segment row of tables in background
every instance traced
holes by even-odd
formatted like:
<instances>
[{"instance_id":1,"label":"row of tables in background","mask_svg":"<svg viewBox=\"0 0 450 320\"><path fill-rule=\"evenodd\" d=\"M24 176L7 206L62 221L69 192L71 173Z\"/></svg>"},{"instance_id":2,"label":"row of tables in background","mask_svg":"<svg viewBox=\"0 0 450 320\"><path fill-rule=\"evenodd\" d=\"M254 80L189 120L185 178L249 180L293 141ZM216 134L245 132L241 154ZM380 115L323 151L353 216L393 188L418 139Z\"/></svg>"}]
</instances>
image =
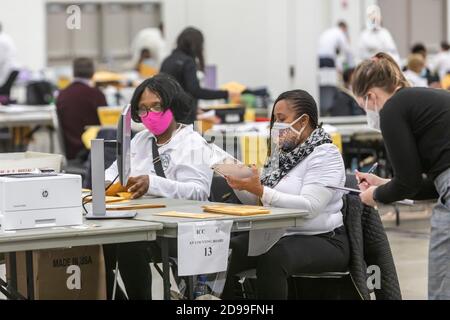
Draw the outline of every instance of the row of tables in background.
<instances>
[{"instance_id":1,"label":"row of tables in background","mask_svg":"<svg viewBox=\"0 0 450 320\"><path fill-rule=\"evenodd\" d=\"M0 106L0 128L34 127L39 126L46 128L49 132L50 144L49 152L55 152L55 138L58 128L58 121L56 113L56 109L54 105L40 106L11 105L13 106ZM380 134L369 129L366 124L366 116L351 116L349 117L334 117L321 118L320 122L324 123L325 129L331 133L338 133L342 138L343 143L357 136L360 139L377 139L382 138ZM231 140L245 136L254 137L256 136L267 140L268 135L268 122L246 122L248 123L228 124L215 125L205 133L205 137L210 141L214 136L219 146L223 143L216 139L223 138L226 134L226 138ZM19 134L18 140L20 147L24 147L25 142ZM142 130L144 126L134 125L135 130ZM111 126L106 127L111 128Z\"/></svg>"}]
</instances>

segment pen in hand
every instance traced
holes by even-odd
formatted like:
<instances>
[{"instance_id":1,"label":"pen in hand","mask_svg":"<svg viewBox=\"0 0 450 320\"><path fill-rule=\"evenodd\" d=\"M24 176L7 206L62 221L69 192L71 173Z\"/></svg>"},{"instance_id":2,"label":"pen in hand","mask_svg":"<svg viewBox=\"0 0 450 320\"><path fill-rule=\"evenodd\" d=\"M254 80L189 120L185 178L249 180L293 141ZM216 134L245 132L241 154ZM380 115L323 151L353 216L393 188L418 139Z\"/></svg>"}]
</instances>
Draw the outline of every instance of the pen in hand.
<instances>
[{"instance_id":1,"label":"pen in hand","mask_svg":"<svg viewBox=\"0 0 450 320\"><path fill-rule=\"evenodd\" d=\"M367 174L371 174L374 173L378 166L378 165L377 161L369 170L367 173ZM362 179L358 184L360 185L364 182L367 182L366 179Z\"/></svg>"}]
</instances>

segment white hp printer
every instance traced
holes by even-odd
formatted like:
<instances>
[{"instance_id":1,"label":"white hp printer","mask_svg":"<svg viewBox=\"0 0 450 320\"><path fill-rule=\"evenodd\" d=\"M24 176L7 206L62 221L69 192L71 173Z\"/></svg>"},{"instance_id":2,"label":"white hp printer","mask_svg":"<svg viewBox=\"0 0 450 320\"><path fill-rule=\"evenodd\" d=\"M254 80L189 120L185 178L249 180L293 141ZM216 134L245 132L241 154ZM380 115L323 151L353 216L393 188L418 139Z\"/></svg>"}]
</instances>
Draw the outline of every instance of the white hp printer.
<instances>
[{"instance_id":1,"label":"white hp printer","mask_svg":"<svg viewBox=\"0 0 450 320\"><path fill-rule=\"evenodd\" d=\"M24 175L6 176L0 176L0 217L1 231L38 228L43 227L51 227L75 225L82 225L83 218L81 204L81 177L77 175L61 174L47 175Z\"/></svg>"}]
</instances>

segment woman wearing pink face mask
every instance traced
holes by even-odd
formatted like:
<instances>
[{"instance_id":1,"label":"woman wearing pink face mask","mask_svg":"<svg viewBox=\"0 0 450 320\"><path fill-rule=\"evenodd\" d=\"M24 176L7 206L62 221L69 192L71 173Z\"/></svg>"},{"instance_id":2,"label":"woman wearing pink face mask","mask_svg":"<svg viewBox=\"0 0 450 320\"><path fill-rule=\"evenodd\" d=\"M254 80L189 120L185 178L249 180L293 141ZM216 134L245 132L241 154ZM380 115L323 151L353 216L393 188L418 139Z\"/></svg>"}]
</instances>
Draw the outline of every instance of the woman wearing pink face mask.
<instances>
[{"instance_id":1,"label":"woman wearing pink face mask","mask_svg":"<svg viewBox=\"0 0 450 320\"><path fill-rule=\"evenodd\" d=\"M213 173L210 168L211 150L202 136L193 130L193 126L180 123L176 119L184 119L186 112L190 112L192 100L175 80L167 75L159 74L143 82L136 90L131 101L132 117L135 122L142 122L146 129L135 136L131 143L131 173L126 187L134 199L147 195L154 195L174 199L207 200L209 195ZM126 288L129 299L151 299L151 274L149 266L149 258L153 253L157 253L159 249L157 244L150 249L148 243L130 243L119 245L118 250L119 269ZM111 275L116 253L116 246L104 246L106 263ZM112 181L117 175L117 166L115 162L105 173L106 180ZM176 252L176 247L172 246L171 251ZM156 149L159 156L154 155Z\"/></svg>"}]
</instances>

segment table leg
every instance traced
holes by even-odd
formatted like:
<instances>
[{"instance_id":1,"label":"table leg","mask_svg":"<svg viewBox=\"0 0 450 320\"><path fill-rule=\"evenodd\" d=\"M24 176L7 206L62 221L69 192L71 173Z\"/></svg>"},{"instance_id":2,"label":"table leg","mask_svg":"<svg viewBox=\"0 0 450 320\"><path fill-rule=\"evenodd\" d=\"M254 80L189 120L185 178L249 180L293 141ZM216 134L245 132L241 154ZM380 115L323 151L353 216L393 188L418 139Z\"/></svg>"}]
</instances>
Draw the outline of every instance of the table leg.
<instances>
[{"instance_id":1,"label":"table leg","mask_svg":"<svg viewBox=\"0 0 450 320\"><path fill-rule=\"evenodd\" d=\"M50 147L50 153L55 153L55 145L53 131L54 133L54 128L52 126L48 126L48 128L47 128L49 133Z\"/></svg>"},{"instance_id":2,"label":"table leg","mask_svg":"<svg viewBox=\"0 0 450 320\"><path fill-rule=\"evenodd\" d=\"M16 254L17 253L13 252L8 254L9 255L8 264L9 264L8 277L9 278L7 283L2 282L1 286L6 290L2 291L3 293L8 299L13 300L25 300L25 296L24 298L17 290L17 259Z\"/></svg>"},{"instance_id":3,"label":"table leg","mask_svg":"<svg viewBox=\"0 0 450 320\"><path fill-rule=\"evenodd\" d=\"M33 266L33 258L32 251L26 251L26 261L27 281L27 285L28 299L30 300L34 300L34 285Z\"/></svg>"},{"instance_id":4,"label":"table leg","mask_svg":"<svg viewBox=\"0 0 450 320\"><path fill-rule=\"evenodd\" d=\"M9 254L9 272L10 274L8 286L9 288L16 291L17 289L17 272L16 253L14 252L10 253Z\"/></svg>"},{"instance_id":5,"label":"table leg","mask_svg":"<svg viewBox=\"0 0 450 320\"><path fill-rule=\"evenodd\" d=\"M187 291L187 296L189 300L194 300L194 276L188 276Z\"/></svg>"},{"instance_id":6,"label":"table leg","mask_svg":"<svg viewBox=\"0 0 450 320\"><path fill-rule=\"evenodd\" d=\"M164 300L170 300L170 274L169 255L168 238L162 237L161 240L162 263L163 269L163 284L164 296Z\"/></svg>"},{"instance_id":7,"label":"table leg","mask_svg":"<svg viewBox=\"0 0 450 320\"><path fill-rule=\"evenodd\" d=\"M0 293L1 293L9 300L13 300L15 299L12 295L8 290L8 286L7 283L4 282L3 279L0 279Z\"/></svg>"},{"instance_id":8,"label":"table leg","mask_svg":"<svg viewBox=\"0 0 450 320\"><path fill-rule=\"evenodd\" d=\"M396 226L399 227L400 225L400 211L399 209L395 204L394 207L396 215Z\"/></svg>"}]
</instances>

